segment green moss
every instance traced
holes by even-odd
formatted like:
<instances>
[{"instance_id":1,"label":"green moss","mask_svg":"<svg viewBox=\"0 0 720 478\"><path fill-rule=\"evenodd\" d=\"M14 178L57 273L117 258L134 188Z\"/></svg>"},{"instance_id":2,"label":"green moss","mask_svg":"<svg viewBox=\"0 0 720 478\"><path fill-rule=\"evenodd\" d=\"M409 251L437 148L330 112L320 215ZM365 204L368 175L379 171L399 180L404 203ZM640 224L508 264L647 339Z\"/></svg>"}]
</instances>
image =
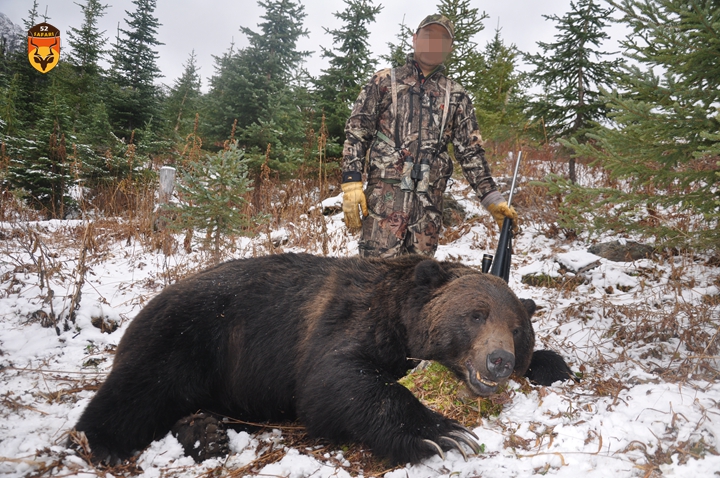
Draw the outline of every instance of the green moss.
<instances>
[{"instance_id":1,"label":"green moss","mask_svg":"<svg viewBox=\"0 0 720 478\"><path fill-rule=\"evenodd\" d=\"M497 394L487 398L477 397L470 393L465 384L456 378L452 372L439 363L433 362L427 367L419 370L414 370L398 382L407 388L427 406L432 409L458 421L467 426L475 426L481 422L483 418L499 415L503 409L503 405L512 397L512 392L508 390L506 386L500 388Z\"/></svg>"}]
</instances>

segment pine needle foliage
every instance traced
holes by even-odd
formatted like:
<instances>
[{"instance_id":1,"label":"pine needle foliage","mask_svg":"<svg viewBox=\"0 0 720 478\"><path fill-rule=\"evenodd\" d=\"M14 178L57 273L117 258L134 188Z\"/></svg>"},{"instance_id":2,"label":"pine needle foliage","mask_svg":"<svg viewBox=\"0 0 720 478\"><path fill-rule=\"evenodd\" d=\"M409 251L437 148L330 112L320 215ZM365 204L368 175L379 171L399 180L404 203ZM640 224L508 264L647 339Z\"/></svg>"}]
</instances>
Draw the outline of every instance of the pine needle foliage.
<instances>
[{"instance_id":1,"label":"pine needle foliage","mask_svg":"<svg viewBox=\"0 0 720 478\"><path fill-rule=\"evenodd\" d=\"M110 89L108 93L111 121L117 135L128 137L133 130L142 128L157 116L159 105L159 89L153 82L162 75L157 64L158 55L156 46L164 45L158 39L158 30L161 25L154 15L157 0L133 0L135 11L124 11L127 16L126 22L128 29L119 29L111 54L112 62L110 73Z\"/></svg>"},{"instance_id":2,"label":"pine needle foliage","mask_svg":"<svg viewBox=\"0 0 720 478\"><path fill-rule=\"evenodd\" d=\"M610 53L601 50L602 43L610 37L605 30L610 21L608 17L612 14L612 9L602 8L597 0L579 0L571 3L571 10L562 17L544 15L544 17L557 23L555 41L550 43L536 42L543 52L525 57L535 67L529 78L544 89L531 103L530 115L538 129L538 135L548 141L574 138L579 142L585 142L585 132L597 122L604 122L606 114L605 102L601 96L601 88L613 86L619 61L606 59ZM568 163L570 181L576 182L576 164L574 156Z\"/></svg>"},{"instance_id":3,"label":"pine needle foliage","mask_svg":"<svg viewBox=\"0 0 720 478\"><path fill-rule=\"evenodd\" d=\"M441 0L437 6L439 13L449 18L453 23L455 34L453 45L453 50L445 62L447 76L457 81L473 94L481 89L485 64L482 52L473 38L485 28L483 21L489 17L485 12L480 13L478 8L471 8L471 0Z\"/></svg>"},{"instance_id":4,"label":"pine needle foliage","mask_svg":"<svg viewBox=\"0 0 720 478\"><path fill-rule=\"evenodd\" d=\"M206 233L206 245L212 252L215 263L219 263L223 247L226 245L226 236L248 234L253 221L245 215L246 193L252 190L252 181L248 177L248 161L244 156L244 152L237 147L237 142L227 142L224 149L214 154L206 154L203 159L187 162L180 181L177 186L178 194L182 202L170 205L169 209L177 218L170 226L175 229L203 229Z\"/></svg>"},{"instance_id":5,"label":"pine needle foliage","mask_svg":"<svg viewBox=\"0 0 720 478\"><path fill-rule=\"evenodd\" d=\"M474 98L474 104L479 126L486 144L486 149L493 145L518 138L523 132L527 122L524 110L527 104L523 74L518 71L517 64L521 54L515 45L506 45L501 36L499 27L492 40L488 42L484 51L484 67L470 92Z\"/></svg>"},{"instance_id":6,"label":"pine needle foliage","mask_svg":"<svg viewBox=\"0 0 720 478\"><path fill-rule=\"evenodd\" d=\"M598 128L587 136L592 140L585 145L575 141L565 143L574 148L576 155L594 158L594 164L605 169L614 187L590 188L571 185L559 178L554 179L551 192L564 196L563 220L567 226L635 233L654 238L661 244L717 251L720 247L720 195L720 113L718 109L720 102L720 10L713 1L641 0L626 0L613 3L633 32L623 44L627 53L636 63L625 66L617 90L606 92L606 99L614 125Z\"/></svg>"},{"instance_id":7,"label":"pine needle foliage","mask_svg":"<svg viewBox=\"0 0 720 478\"><path fill-rule=\"evenodd\" d=\"M382 9L382 5L374 6L372 0L345 0L345 10L332 14L344 22L340 29L323 28L332 38L333 49L321 47L323 58L327 59L329 65L315 81L315 91L318 98L318 104L325 116L327 128L331 138L336 139L344 138L344 127L354 102L357 98L363 85L367 82L377 66L377 60L372 58L368 40L370 34L368 26L375 21L375 17Z\"/></svg>"},{"instance_id":8,"label":"pine needle foliage","mask_svg":"<svg viewBox=\"0 0 720 478\"><path fill-rule=\"evenodd\" d=\"M398 67L402 66L406 63L407 55L413 51L413 47L410 40L415 32L405 24L405 17L403 16L402 21L398 26L400 30L396 36L398 43L389 42L387 43L388 53L379 56L382 60L388 63L389 67Z\"/></svg>"}]
</instances>

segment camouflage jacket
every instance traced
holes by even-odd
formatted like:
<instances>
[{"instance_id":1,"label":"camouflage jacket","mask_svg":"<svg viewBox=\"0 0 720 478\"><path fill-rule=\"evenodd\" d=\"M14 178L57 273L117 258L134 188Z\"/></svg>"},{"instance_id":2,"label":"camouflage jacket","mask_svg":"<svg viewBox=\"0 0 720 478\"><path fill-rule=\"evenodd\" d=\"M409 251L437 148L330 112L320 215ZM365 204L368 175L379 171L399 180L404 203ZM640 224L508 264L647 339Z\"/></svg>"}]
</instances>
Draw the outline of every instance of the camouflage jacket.
<instances>
[{"instance_id":1,"label":"camouflage jacket","mask_svg":"<svg viewBox=\"0 0 720 478\"><path fill-rule=\"evenodd\" d=\"M452 141L455 156L461 166L465 176L481 199L496 188L485 155L475 113L470 97L460 84L445 77L442 65L421 82L421 72L415 65L411 53L405 66L396 68L397 106L397 125L393 117L390 69L384 69L375 74L362 90L354 106L345 128L346 136L343 152L343 181L361 180L365 165L366 154L369 159L368 170L368 180L376 179L399 180L402 175L404 159L395 146L395 128L397 128L400 150L404 149L415 157L416 162L426 159L430 162L430 185L443 188L453 171L451 160L446 145ZM439 137L445 98L445 88L451 88L449 111L441 142Z\"/></svg>"}]
</instances>

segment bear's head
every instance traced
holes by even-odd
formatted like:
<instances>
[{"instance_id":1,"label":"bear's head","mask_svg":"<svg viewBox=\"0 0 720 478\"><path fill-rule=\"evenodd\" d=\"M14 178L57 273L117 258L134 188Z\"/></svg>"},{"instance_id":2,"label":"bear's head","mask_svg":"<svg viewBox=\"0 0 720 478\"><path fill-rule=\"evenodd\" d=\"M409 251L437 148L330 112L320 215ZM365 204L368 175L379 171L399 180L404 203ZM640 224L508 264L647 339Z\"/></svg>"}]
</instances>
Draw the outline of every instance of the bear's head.
<instances>
[{"instance_id":1,"label":"bear's head","mask_svg":"<svg viewBox=\"0 0 720 478\"><path fill-rule=\"evenodd\" d=\"M534 348L534 334L530 318L536 309L533 300L520 300L502 279L462 266L442 265L432 259L418 263L415 269L415 279L416 291L426 296L424 304L415 320L417 327L410 344L411 353L419 354L416 358L435 360L446 366L468 385L471 391L480 396L487 396L496 392L499 385L507 381L513 371L522 376L529 366Z\"/></svg>"}]
</instances>

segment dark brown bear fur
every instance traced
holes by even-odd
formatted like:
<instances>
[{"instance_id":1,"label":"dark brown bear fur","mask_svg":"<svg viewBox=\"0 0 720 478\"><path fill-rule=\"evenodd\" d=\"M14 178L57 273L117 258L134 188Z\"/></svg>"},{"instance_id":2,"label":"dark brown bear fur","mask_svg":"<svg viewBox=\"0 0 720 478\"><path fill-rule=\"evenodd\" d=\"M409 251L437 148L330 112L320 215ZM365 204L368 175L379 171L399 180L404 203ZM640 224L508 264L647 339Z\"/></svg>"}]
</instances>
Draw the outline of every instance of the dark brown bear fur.
<instances>
[{"instance_id":1,"label":"dark brown bear fur","mask_svg":"<svg viewBox=\"0 0 720 478\"><path fill-rule=\"evenodd\" d=\"M177 421L200 410L251 422L299 419L310 435L338 442L360 442L394 463L416 462L438 451L431 441L448 450L454 441L472 441L464 427L423 406L406 388L396 383L418 359L439 361L455 372L478 395L489 395L514 372L521 376L530 367L535 339L530 319L535 303L518 299L502 280L457 263L433 261L416 255L393 259L325 258L304 254L283 254L224 263L167 287L136 316L120 342L111 372L76 424L76 430L86 433L95 462L125 459L168 433ZM551 373L543 378L547 383L569 377ZM542 364L532 368L541 375Z\"/></svg>"}]
</instances>

